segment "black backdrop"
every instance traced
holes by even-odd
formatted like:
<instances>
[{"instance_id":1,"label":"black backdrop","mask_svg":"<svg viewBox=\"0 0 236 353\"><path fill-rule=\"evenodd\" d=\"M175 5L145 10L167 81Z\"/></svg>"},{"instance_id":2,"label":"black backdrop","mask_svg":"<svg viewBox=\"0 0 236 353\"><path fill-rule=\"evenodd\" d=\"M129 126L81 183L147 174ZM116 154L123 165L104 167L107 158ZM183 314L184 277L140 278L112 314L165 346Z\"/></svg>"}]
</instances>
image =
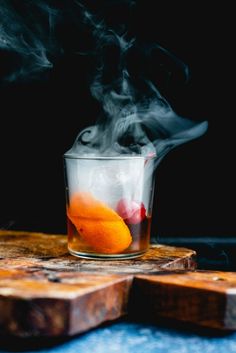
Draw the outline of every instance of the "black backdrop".
<instances>
[{"instance_id":1,"label":"black backdrop","mask_svg":"<svg viewBox=\"0 0 236 353\"><path fill-rule=\"evenodd\" d=\"M166 98L177 113L197 121L208 120L210 127L204 136L177 148L168 154L157 169L156 178L156 191L154 200L153 235L170 236L234 236L236 229L234 210L235 193L234 162L234 111L232 105L231 84L233 72L233 35L231 17L232 10L222 3L207 6L198 2L144 1L136 1L136 5L132 7L132 14L126 10L127 2L109 1L85 2L91 9L104 11L107 21L125 22L136 39L143 42L155 41L173 53L187 64L191 74L189 82L185 86L181 80L174 80L171 86L163 88ZM70 148L77 134L83 127L96 121L97 106L90 96L88 81L89 66L85 59L76 54L77 32L69 25L63 28L62 36L65 48L64 54L54 60L54 66L46 79L30 80L23 82L1 83L0 88L1 127L0 218L0 228L20 229L56 233L66 233L65 200L62 157L64 152ZM9 68L8 62L10 55L2 50L0 54L0 73L3 77Z\"/></svg>"}]
</instances>

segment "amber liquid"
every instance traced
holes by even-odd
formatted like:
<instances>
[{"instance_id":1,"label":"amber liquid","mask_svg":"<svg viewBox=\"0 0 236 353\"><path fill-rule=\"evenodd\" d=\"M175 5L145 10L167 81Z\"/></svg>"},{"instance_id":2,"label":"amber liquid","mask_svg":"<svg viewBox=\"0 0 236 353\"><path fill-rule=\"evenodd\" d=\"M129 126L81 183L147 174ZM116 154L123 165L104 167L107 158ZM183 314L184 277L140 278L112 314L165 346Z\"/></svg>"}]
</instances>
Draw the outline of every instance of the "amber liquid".
<instances>
[{"instance_id":1,"label":"amber liquid","mask_svg":"<svg viewBox=\"0 0 236 353\"><path fill-rule=\"evenodd\" d=\"M104 255L107 257L115 257L116 255L129 254L134 254L143 253L148 250L150 242L150 237L151 217L147 217L141 222L137 224L127 224L130 231L132 237L132 241L129 247L120 253L109 255L111 254L98 254L81 236L74 225L68 217L67 218L68 243L68 250L75 255L78 254L78 256L81 254L91 254ZM119 237L119 234L116 235Z\"/></svg>"}]
</instances>

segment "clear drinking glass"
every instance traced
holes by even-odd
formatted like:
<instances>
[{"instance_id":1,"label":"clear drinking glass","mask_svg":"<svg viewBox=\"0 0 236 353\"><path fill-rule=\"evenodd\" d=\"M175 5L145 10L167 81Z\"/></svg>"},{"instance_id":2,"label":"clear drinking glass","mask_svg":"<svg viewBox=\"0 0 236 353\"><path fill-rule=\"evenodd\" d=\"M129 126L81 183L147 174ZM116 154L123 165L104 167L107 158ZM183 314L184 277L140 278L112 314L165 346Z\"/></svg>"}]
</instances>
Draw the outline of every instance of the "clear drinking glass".
<instances>
[{"instance_id":1,"label":"clear drinking glass","mask_svg":"<svg viewBox=\"0 0 236 353\"><path fill-rule=\"evenodd\" d=\"M140 156L96 157L79 157L73 154L65 153L64 158L67 211L68 249L71 254L80 257L94 259L122 259L138 257L148 250L150 241L150 233L154 187L154 157L147 158Z\"/></svg>"}]
</instances>

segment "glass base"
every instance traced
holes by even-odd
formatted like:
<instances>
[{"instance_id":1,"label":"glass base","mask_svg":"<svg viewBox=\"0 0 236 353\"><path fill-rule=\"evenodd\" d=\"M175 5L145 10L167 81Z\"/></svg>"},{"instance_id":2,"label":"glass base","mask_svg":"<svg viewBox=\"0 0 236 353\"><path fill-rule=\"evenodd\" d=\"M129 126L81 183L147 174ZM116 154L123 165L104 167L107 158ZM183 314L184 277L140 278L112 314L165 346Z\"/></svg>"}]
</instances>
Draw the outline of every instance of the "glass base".
<instances>
[{"instance_id":1,"label":"glass base","mask_svg":"<svg viewBox=\"0 0 236 353\"><path fill-rule=\"evenodd\" d=\"M148 251L146 250L142 251L133 253L119 254L115 254L109 255L109 254L89 253L85 253L72 250L68 248L70 254L77 257L85 259L98 260L124 260L133 259L139 257L140 257L146 253Z\"/></svg>"}]
</instances>

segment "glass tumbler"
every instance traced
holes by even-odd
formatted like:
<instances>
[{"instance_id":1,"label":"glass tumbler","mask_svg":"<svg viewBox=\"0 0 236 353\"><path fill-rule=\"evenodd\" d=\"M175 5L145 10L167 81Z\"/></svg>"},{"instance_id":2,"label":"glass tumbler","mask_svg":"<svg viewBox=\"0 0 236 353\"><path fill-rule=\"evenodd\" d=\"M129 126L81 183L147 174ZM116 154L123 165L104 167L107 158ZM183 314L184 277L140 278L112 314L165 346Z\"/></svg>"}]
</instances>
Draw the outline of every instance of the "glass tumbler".
<instances>
[{"instance_id":1,"label":"glass tumbler","mask_svg":"<svg viewBox=\"0 0 236 353\"><path fill-rule=\"evenodd\" d=\"M139 257L149 249L154 187L154 171L155 157L130 156L106 157L83 157L66 153L64 159L66 198L66 207L68 242L68 250L72 255L89 259L125 259Z\"/></svg>"}]
</instances>

